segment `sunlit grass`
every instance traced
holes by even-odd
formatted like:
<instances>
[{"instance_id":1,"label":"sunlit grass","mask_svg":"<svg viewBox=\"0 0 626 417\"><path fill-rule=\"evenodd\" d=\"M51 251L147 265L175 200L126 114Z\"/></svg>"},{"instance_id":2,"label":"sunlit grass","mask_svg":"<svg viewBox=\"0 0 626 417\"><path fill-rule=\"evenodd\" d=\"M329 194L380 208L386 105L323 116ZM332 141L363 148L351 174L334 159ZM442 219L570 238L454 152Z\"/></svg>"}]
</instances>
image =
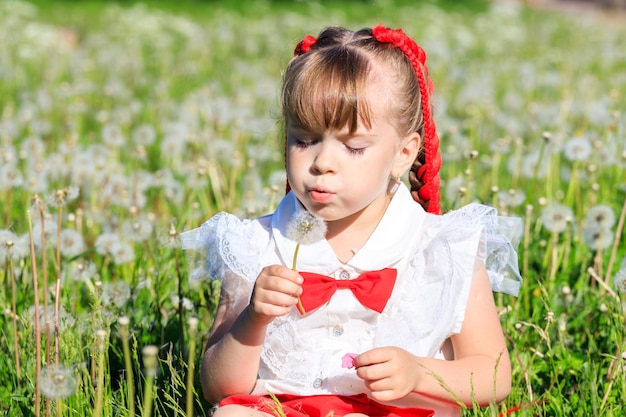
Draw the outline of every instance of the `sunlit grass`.
<instances>
[{"instance_id":1,"label":"sunlit grass","mask_svg":"<svg viewBox=\"0 0 626 417\"><path fill-rule=\"evenodd\" d=\"M381 23L403 28L424 46L436 88L435 113L444 161L443 208L448 211L474 200L493 205L502 213L522 216L526 225L518 256L524 280L519 298L496 295L514 364L513 394L499 408L465 411L466 415L494 415L519 408L513 415L620 415L626 392L623 300L626 293L626 247L623 242L626 193L626 71L626 26L606 21L586 21L507 6L472 2L461 9L448 2L417 5L412 2L379 2L323 3L241 2L231 8L211 2L155 3L34 3L0 2L0 235L1 317L0 406L5 415L130 415L131 408L140 415L185 415L206 413L211 407L200 398L195 363L199 360L220 289L213 282L190 282L186 254L179 252L178 235L223 209L248 218L272 211L284 192L282 137L277 104L281 73L297 41L331 23L356 28ZM46 393L44 377L72 384L70 394ZM37 397L41 400L39 413L33 413Z\"/></svg>"}]
</instances>

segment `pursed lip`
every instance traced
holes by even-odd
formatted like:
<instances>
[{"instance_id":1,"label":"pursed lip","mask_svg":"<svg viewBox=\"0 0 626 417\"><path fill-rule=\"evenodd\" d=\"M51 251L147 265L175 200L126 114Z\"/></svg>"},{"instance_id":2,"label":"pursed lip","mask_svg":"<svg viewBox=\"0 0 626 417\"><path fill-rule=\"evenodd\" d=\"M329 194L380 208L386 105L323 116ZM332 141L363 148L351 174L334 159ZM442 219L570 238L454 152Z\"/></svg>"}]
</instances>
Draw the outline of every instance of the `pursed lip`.
<instances>
[{"instance_id":1,"label":"pursed lip","mask_svg":"<svg viewBox=\"0 0 626 417\"><path fill-rule=\"evenodd\" d=\"M334 193L327 189L323 187L311 187L313 188L309 188L308 193L313 200L317 202L324 202L329 200L334 194Z\"/></svg>"}]
</instances>

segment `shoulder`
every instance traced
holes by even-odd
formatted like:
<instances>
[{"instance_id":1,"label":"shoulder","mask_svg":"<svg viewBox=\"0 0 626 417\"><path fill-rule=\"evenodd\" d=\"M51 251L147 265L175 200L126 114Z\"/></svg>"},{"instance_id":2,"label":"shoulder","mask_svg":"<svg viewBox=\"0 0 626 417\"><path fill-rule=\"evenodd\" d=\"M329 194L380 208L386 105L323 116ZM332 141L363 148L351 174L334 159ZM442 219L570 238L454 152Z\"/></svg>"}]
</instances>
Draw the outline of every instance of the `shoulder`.
<instances>
[{"instance_id":1,"label":"shoulder","mask_svg":"<svg viewBox=\"0 0 626 417\"><path fill-rule=\"evenodd\" d=\"M496 208L481 204L473 203L456 210L451 211L441 216L431 216L427 218L426 234L430 237L430 249L445 250L449 256L461 257L471 261L468 265L473 269L473 260L478 260L484 263L494 291L517 295L521 282L521 277L518 264L517 250L523 231L523 222L521 218L509 216L500 216Z\"/></svg>"},{"instance_id":2,"label":"shoulder","mask_svg":"<svg viewBox=\"0 0 626 417\"><path fill-rule=\"evenodd\" d=\"M243 277L254 274L258 268L259 259L270 241L271 229L271 215L261 217L253 220L241 219L230 213L220 212L205 222L199 227L185 232L181 234L182 249L200 253L204 260L202 269L194 272L197 276L191 278L219 277L224 275L224 267Z\"/></svg>"},{"instance_id":3,"label":"shoulder","mask_svg":"<svg viewBox=\"0 0 626 417\"><path fill-rule=\"evenodd\" d=\"M225 212L221 212L206 220L200 227L181 233L182 249L194 249L220 243L247 237L255 237L259 235L268 235L270 228L271 216L269 215L252 220L244 219L243 220L232 214Z\"/></svg>"}]
</instances>

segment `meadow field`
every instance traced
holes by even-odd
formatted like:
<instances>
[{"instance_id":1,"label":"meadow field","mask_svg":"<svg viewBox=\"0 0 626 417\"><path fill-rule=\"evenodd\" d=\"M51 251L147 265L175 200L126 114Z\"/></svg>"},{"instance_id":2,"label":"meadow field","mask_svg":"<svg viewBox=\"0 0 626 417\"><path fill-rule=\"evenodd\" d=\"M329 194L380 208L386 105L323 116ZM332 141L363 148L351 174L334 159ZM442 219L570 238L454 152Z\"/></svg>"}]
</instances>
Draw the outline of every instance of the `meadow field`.
<instances>
[{"instance_id":1,"label":"meadow field","mask_svg":"<svg viewBox=\"0 0 626 417\"><path fill-rule=\"evenodd\" d=\"M179 233L196 227L220 210L249 218L271 212L284 193L283 144L277 97L283 70L300 38L333 24L356 28L381 24L402 28L425 48L435 88L435 112L443 160L442 206L445 212L474 201L495 206L503 214L523 217L525 228L518 247L523 281L519 297L495 294L514 365L513 392L502 405L464 410L463 416L621 416L626 395L626 245L623 232L626 213L626 20L533 10L514 2L393 1L240 1L226 2L36 1L8 0L0 2L0 383L1 416L203 416L212 410L199 393L198 367L219 294L218 282L189 280L190 260L180 248Z\"/></svg>"}]
</instances>

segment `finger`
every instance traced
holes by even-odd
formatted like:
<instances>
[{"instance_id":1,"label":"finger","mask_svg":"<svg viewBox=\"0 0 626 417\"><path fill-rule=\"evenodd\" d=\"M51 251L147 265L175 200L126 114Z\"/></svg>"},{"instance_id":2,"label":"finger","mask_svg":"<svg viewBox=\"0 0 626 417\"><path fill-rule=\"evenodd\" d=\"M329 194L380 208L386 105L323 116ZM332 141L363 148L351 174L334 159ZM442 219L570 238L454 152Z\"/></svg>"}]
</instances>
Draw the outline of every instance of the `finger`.
<instances>
[{"instance_id":1,"label":"finger","mask_svg":"<svg viewBox=\"0 0 626 417\"><path fill-rule=\"evenodd\" d=\"M298 284L302 284L303 280L302 276L297 272L283 265L272 265L266 268L267 275L280 277Z\"/></svg>"},{"instance_id":2,"label":"finger","mask_svg":"<svg viewBox=\"0 0 626 417\"><path fill-rule=\"evenodd\" d=\"M390 358L388 353L389 349L387 348L375 348L370 350L363 353L355 358L355 367L358 368L364 366L369 366L385 362L389 360Z\"/></svg>"},{"instance_id":3,"label":"finger","mask_svg":"<svg viewBox=\"0 0 626 417\"><path fill-rule=\"evenodd\" d=\"M290 291L280 291L259 287L253 292L252 299L253 304L269 304L279 306L283 306L287 307L295 305L297 302L297 295L289 292Z\"/></svg>"}]
</instances>

